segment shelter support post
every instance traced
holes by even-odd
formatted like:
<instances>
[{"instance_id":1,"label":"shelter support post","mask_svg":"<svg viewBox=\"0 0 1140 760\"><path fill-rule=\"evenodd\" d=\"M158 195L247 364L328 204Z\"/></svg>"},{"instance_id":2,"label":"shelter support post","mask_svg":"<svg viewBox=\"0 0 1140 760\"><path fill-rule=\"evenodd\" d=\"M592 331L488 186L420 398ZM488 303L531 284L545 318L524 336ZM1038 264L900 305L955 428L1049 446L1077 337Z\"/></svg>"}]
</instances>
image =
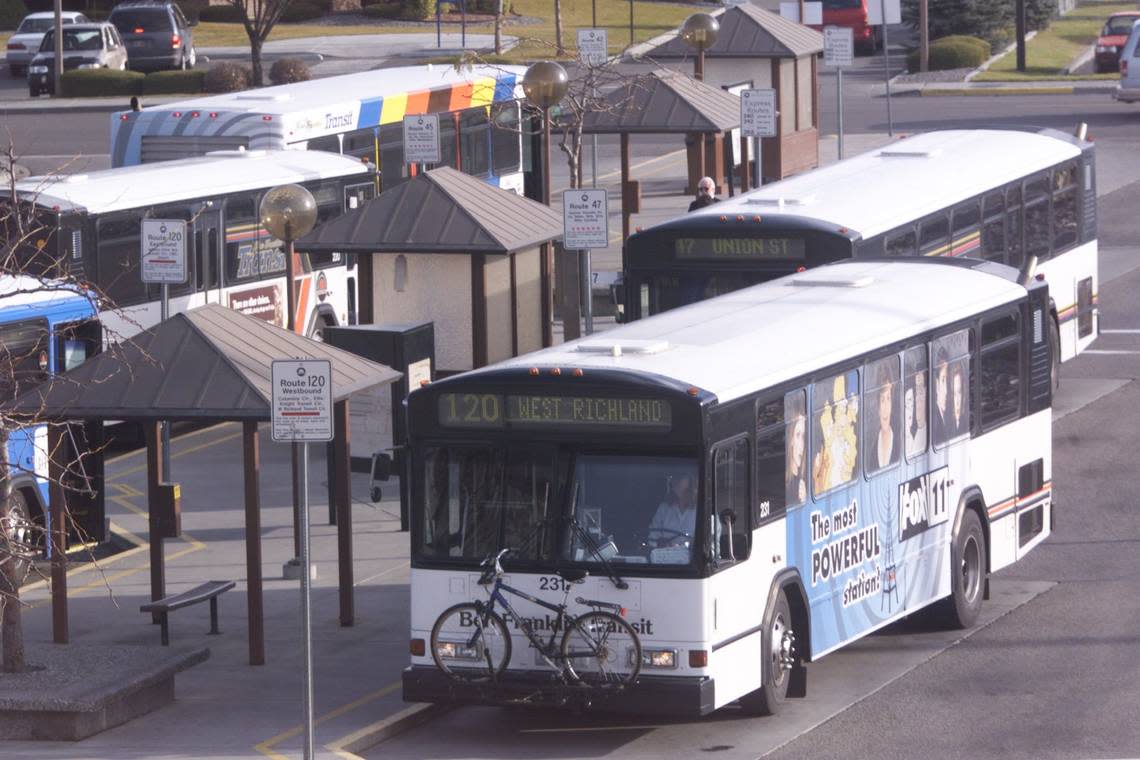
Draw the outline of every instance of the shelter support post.
<instances>
[{"instance_id":1,"label":"shelter support post","mask_svg":"<svg viewBox=\"0 0 1140 760\"><path fill-rule=\"evenodd\" d=\"M560 243L555 243L556 259L560 273L558 284L558 304L563 325L563 337L565 342L581 337L580 321L581 313L581 286L579 268L579 252L575 250L568 250Z\"/></svg>"},{"instance_id":2,"label":"shelter support post","mask_svg":"<svg viewBox=\"0 0 1140 760\"><path fill-rule=\"evenodd\" d=\"M750 186L749 181L750 174L749 167L749 161L748 140L742 129L739 140L740 148L740 187L742 193L748 191Z\"/></svg>"},{"instance_id":3,"label":"shelter support post","mask_svg":"<svg viewBox=\"0 0 1140 760\"><path fill-rule=\"evenodd\" d=\"M352 518L349 406L348 399L337 402L334 407L334 438L336 522L337 530L339 581L340 625L345 627L354 625L353 557L352 544Z\"/></svg>"},{"instance_id":4,"label":"shelter support post","mask_svg":"<svg viewBox=\"0 0 1140 760\"><path fill-rule=\"evenodd\" d=\"M161 498L160 491L160 484L166 481L166 474L163 470L163 441L160 431L160 422L147 420L144 424L147 454L148 519L151 589L151 601L156 601L165 597L165 565L163 537L160 509ZM154 622L159 623L160 613L152 613Z\"/></svg>"},{"instance_id":5,"label":"shelter support post","mask_svg":"<svg viewBox=\"0 0 1140 760\"><path fill-rule=\"evenodd\" d=\"M254 666L265 665L265 657L262 570L260 504L260 458L258 422L246 420L243 424L243 441L247 583L247 602L249 637L249 665Z\"/></svg>"},{"instance_id":6,"label":"shelter support post","mask_svg":"<svg viewBox=\"0 0 1140 760\"><path fill-rule=\"evenodd\" d=\"M65 451L64 425L53 424L48 426L50 537L52 554L51 563L52 617L53 642L57 644L69 644L69 626L66 565L67 533L67 514L63 484L66 467L64 463Z\"/></svg>"},{"instance_id":7,"label":"shelter support post","mask_svg":"<svg viewBox=\"0 0 1140 760\"><path fill-rule=\"evenodd\" d=\"M623 245L630 235L630 228L632 199L628 197L630 180L630 133L620 133L620 156L622 191L622 241Z\"/></svg>"},{"instance_id":8,"label":"shelter support post","mask_svg":"<svg viewBox=\"0 0 1140 760\"><path fill-rule=\"evenodd\" d=\"M334 527L337 523L337 510L335 486L335 445L332 440L325 445L326 473L328 508L328 524Z\"/></svg>"}]
</instances>

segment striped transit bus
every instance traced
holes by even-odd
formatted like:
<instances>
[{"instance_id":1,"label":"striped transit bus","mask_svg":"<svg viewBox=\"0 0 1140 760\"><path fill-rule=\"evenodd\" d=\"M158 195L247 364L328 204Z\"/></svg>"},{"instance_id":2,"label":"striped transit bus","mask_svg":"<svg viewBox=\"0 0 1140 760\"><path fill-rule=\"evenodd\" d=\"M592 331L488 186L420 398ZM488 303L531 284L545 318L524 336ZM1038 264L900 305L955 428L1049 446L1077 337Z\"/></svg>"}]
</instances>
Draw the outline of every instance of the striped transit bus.
<instances>
[{"instance_id":1,"label":"striped transit bus","mask_svg":"<svg viewBox=\"0 0 1140 760\"><path fill-rule=\"evenodd\" d=\"M531 151L530 139L522 139L521 81L526 68L518 66L475 66L464 70L430 65L382 69L233 93L215 95L113 114L111 118L111 165L115 167L195 156L216 150L304 149L334 152L370 160L379 170L382 189L388 189L420 171L446 165L486 180L492 185L524 194L524 151ZM403 156L403 117L422 114L439 115L440 163L408 165Z\"/></svg>"},{"instance_id":2,"label":"striped transit bus","mask_svg":"<svg viewBox=\"0 0 1140 760\"><path fill-rule=\"evenodd\" d=\"M940 130L910 137L855 157L751 191L631 235L623 250L623 309L625 319L637 319L814 266L847 258L923 256L976 257L1023 269L1032 262L1049 283L1051 298L1049 332L1057 361L1069 360L1090 344L1098 334L1098 315L1095 155L1092 143L1052 129Z\"/></svg>"}]
</instances>

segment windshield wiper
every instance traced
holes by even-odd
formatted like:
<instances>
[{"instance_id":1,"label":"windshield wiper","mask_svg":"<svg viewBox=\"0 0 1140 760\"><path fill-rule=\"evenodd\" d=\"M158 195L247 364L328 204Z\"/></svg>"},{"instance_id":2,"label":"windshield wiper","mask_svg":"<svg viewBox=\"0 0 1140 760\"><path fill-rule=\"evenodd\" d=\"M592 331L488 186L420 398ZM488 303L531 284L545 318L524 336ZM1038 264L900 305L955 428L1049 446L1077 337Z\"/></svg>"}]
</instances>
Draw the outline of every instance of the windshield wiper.
<instances>
[{"instance_id":1,"label":"windshield wiper","mask_svg":"<svg viewBox=\"0 0 1140 760\"><path fill-rule=\"evenodd\" d=\"M586 545L602 565L610 581L619 589L624 590L628 589L628 583L621 578L607 558L603 554L595 539L577 522L576 513L577 496L579 484L575 482L571 503L571 511L568 517L571 528L575 533Z\"/></svg>"}]
</instances>

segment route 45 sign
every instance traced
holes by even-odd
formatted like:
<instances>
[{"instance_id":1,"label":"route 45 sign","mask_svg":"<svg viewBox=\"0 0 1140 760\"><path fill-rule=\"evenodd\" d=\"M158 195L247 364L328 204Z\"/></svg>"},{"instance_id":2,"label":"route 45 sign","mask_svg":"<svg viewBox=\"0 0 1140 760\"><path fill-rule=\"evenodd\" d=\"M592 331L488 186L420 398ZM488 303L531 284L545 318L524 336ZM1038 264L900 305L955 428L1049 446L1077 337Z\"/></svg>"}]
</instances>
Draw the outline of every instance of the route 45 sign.
<instances>
[{"instance_id":1,"label":"route 45 sign","mask_svg":"<svg viewBox=\"0 0 1140 760\"><path fill-rule=\"evenodd\" d=\"M594 188L564 190L563 199L564 221L564 234L563 247L568 250L593 250L606 248L609 242L608 225L608 199L606 190Z\"/></svg>"},{"instance_id":2,"label":"route 45 sign","mask_svg":"<svg viewBox=\"0 0 1140 760\"><path fill-rule=\"evenodd\" d=\"M333 415L331 362L327 360L306 359L302 360L276 360L272 362L271 374L272 398L272 439L276 442L327 442L333 439Z\"/></svg>"}]
</instances>

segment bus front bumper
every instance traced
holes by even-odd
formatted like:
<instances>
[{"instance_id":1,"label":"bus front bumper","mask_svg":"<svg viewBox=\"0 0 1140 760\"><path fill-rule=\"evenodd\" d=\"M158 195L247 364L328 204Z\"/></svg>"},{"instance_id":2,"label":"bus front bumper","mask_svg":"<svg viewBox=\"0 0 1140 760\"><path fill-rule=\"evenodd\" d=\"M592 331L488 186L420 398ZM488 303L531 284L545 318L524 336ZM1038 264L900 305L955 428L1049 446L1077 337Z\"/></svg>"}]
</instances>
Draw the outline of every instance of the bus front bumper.
<instances>
[{"instance_id":1,"label":"bus front bumper","mask_svg":"<svg viewBox=\"0 0 1140 760\"><path fill-rule=\"evenodd\" d=\"M633 685L616 693L601 695L587 688L571 686L556 682L548 671L509 671L502 674L497 683L466 684L454 682L433 666L411 666L403 671L403 699L408 702L499 705L527 705L539 707L562 706L586 707L600 711L649 716L694 717L707 715L714 711L714 680L707 677L673 677L642 674Z\"/></svg>"}]
</instances>

